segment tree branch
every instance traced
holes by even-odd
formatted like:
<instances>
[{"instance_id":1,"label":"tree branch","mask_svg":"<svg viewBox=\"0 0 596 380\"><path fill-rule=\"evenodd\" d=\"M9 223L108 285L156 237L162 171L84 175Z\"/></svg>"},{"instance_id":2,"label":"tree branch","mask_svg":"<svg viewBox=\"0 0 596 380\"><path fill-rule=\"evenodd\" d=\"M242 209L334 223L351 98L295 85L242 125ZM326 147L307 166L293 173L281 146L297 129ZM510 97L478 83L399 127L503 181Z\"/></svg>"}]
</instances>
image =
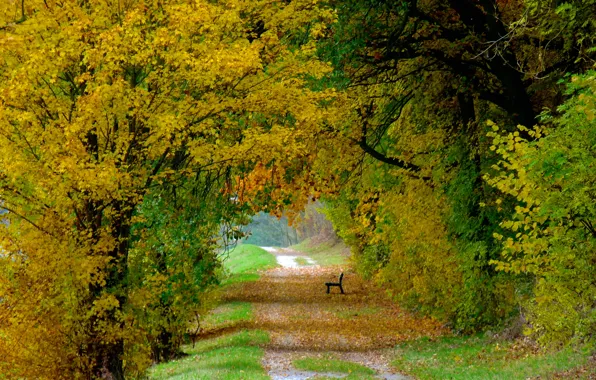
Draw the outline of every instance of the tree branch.
<instances>
[{"instance_id":1,"label":"tree branch","mask_svg":"<svg viewBox=\"0 0 596 380\"><path fill-rule=\"evenodd\" d=\"M363 151L371 156L376 159L387 164L401 168L405 170L416 172L418 175L421 171L421 168L416 165L397 158L387 156L377 151L370 146L363 140L357 141L359 140L352 139ZM426 181L430 181L432 177L424 176L417 176L415 177Z\"/></svg>"}]
</instances>

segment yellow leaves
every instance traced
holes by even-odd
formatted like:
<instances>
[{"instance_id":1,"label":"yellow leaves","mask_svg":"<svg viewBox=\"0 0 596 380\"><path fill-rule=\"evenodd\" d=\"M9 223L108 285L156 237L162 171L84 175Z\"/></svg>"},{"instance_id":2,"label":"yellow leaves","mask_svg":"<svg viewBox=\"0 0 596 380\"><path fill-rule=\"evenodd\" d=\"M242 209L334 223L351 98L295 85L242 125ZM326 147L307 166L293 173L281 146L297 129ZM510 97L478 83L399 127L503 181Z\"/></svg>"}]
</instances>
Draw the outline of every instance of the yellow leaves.
<instances>
[{"instance_id":1,"label":"yellow leaves","mask_svg":"<svg viewBox=\"0 0 596 380\"><path fill-rule=\"evenodd\" d=\"M502 136L492 132L487 135L493 138L494 150L503 158L492 168L499 172L494 176L484 176L488 183L506 194L515 197L520 204L514 207L515 212L510 220L503 221L500 225L510 236L505 238L504 234L496 233L492 236L497 240L502 242L501 260L490 261L499 270L516 273L536 273L544 268L548 261L547 251L549 230L541 226L546 220L545 215L541 215L540 208L542 191L535 179L528 175L531 153L535 149L516 132ZM537 127L531 132L526 127L518 126L519 131L527 132L532 136L538 137L544 135L542 127ZM496 202L499 206L502 202L500 198Z\"/></svg>"},{"instance_id":2,"label":"yellow leaves","mask_svg":"<svg viewBox=\"0 0 596 380\"><path fill-rule=\"evenodd\" d=\"M320 192L313 178L296 176L303 166L314 165L317 137L327 123L334 123L340 118L329 102L342 96L332 89L316 92L306 88L306 78L320 78L331 71L331 64L318 61L313 40L326 34L326 23L334 20L335 14L305 1L272 4L266 1L188 2L97 1L90 8L77 1L67 0L59 7L45 6L42 1L30 0L35 4L27 22L4 31L0 44L3 70L0 79L0 169L3 184L0 196L6 207L11 207L10 224L0 229L1 245L22 263L23 283L13 282L7 273L0 274L0 283L29 297L17 306L21 317L28 321L40 320L39 310L27 302L37 297L46 299L54 319L43 327L46 336L23 335L27 345L21 357L10 361L16 367L44 361L39 353L49 345L76 358L76 347L89 346L89 322L95 317L102 319L93 342L122 340L126 334L110 316L125 312L125 307L107 287L115 287L125 295L129 288L119 277L127 268L130 223L143 223L147 218L132 216L148 193L158 187L203 170L233 171L241 165L238 199L260 192L276 202L300 202ZM0 352L6 353L24 330L1 326L2 331L11 343L0 342ZM268 32L251 41L247 34L254 19L266 22ZM298 31L306 31L307 24L313 27L303 46L296 48L285 43ZM164 274L143 278L157 289L167 282ZM83 368L89 364L79 357L68 362ZM57 330L64 341L51 340ZM138 260L151 260L152 251ZM4 268L18 268L17 260ZM26 350L38 355L26 358ZM137 295L136 301L152 294ZM29 292L27 283L38 292ZM30 222L21 223L20 215ZM26 373L20 377L36 378Z\"/></svg>"},{"instance_id":3,"label":"yellow leaves","mask_svg":"<svg viewBox=\"0 0 596 380\"><path fill-rule=\"evenodd\" d=\"M489 120L486 122L487 126L491 127L492 131L496 132L499 131L499 127L493 121Z\"/></svg>"},{"instance_id":4,"label":"yellow leaves","mask_svg":"<svg viewBox=\"0 0 596 380\"><path fill-rule=\"evenodd\" d=\"M93 306L92 313L97 316L100 317L113 310L117 308L120 304L114 295L108 294L104 294L101 298L97 299L93 302Z\"/></svg>"}]
</instances>

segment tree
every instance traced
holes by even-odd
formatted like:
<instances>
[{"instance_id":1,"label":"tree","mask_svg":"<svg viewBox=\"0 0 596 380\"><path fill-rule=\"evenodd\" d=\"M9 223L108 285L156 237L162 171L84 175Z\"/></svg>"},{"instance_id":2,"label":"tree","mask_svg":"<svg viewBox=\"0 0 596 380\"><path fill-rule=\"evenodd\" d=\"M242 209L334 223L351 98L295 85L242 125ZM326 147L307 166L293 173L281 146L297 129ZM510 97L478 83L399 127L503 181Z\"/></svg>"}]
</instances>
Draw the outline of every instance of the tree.
<instances>
[{"instance_id":1,"label":"tree","mask_svg":"<svg viewBox=\"0 0 596 380\"><path fill-rule=\"evenodd\" d=\"M191 1L28 1L24 2L24 17L6 21L0 45L0 194L8 223L0 229L0 240L3 247L0 316L2 320L0 349L3 359L0 371L15 377L98 377L123 378L127 367L122 364L130 341L134 341L138 326L128 310L132 290L128 282L135 219L145 203L156 199L162 186L214 168L225 168L242 177L249 174L258 163L281 169L308 159L307 140L327 116L322 102L334 96L332 91L312 91L308 83L330 69L316 59L312 42L334 15L307 2Z\"/></svg>"},{"instance_id":2,"label":"tree","mask_svg":"<svg viewBox=\"0 0 596 380\"><path fill-rule=\"evenodd\" d=\"M220 238L243 219L242 206L229 200L228 194L220 191L226 179L224 175L215 175L211 172L201 174L190 180L170 186L162 191L146 197L142 205L138 206L132 230L132 242L129 257L129 276L127 280L130 294L129 309L136 322L134 328L146 333L136 339L136 345L129 341L133 352L143 348L144 340L149 340L152 362L170 361L179 354L179 348L189 329L189 321L194 320L198 323L210 305L209 300L214 298L208 295L218 284L222 270L219 251L227 247L227 243ZM131 355L129 362L133 363L136 357Z\"/></svg>"},{"instance_id":3,"label":"tree","mask_svg":"<svg viewBox=\"0 0 596 380\"><path fill-rule=\"evenodd\" d=\"M339 15L331 37L320 49L336 70L326 80L345 91L347 97L344 124L336 124L335 132L343 142L338 144L343 159L329 160L343 182L342 194L330 203L336 205L341 234L351 242L363 271L396 284L397 292L414 307L440 313L462 329L471 330L502 321L514 312L516 280L496 270L489 262L499 257L500 246L492 237L500 222L512 212L514 206L499 207L494 203L499 194L481 179L497 160L489 148L487 119L494 119L503 129L514 132L518 123L531 127L537 123L536 114L544 108L555 110L564 97L563 90L557 83L566 70L583 71L593 62L594 51L591 47L594 10L592 2L573 2L559 6L544 1L397 1L357 0L333 3ZM443 288L435 282L440 271L457 272L447 278ZM428 296L433 286L446 291L436 299ZM421 230L420 236L411 235L412 230Z\"/></svg>"}]
</instances>

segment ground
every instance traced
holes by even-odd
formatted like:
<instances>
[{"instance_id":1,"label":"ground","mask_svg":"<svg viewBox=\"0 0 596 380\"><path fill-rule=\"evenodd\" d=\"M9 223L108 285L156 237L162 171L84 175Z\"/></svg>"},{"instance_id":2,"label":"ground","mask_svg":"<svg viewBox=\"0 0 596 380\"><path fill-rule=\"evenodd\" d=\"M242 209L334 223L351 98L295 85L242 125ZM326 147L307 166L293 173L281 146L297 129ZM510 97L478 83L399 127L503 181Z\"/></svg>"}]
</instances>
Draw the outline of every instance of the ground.
<instances>
[{"instance_id":1,"label":"ground","mask_svg":"<svg viewBox=\"0 0 596 380\"><path fill-rule=\"evenodd\" d=\"M154 379L317 379L341 377L347 379L494 379L563 378L596 379L596 361L590 349L569 348L545 353L529 339L506 340L495 338L495 334L482 334L471 336L455 336L440 322L404 311L393 302L382 288L362 279L351 270L341 249L304 253L291 249L261 248L244 243L231 252L225 264L232 276L226 280L220 298L220 306L201 318L200 333L194 336L193 343L182 347L186 356L178 360L154 366L148 376ZM344 275L343 286L346 294L340 294L339 288L333 287L330 294L326 293L325 282L336 282L343 271ZM197 332L196 324L190 330Z\"/></svg>"},{"instance_id":2,"label":"ground","mask_svg":"<svg viewBox=\"0 0 596 380\"><path fill-rule=\"evenodd\" d=\"M225 302L251 302L254 306L254 321L242 327L259 329L269 333L270 341L265 350L263 364L272 378L304 378L312 372L297 370L292 362L301 358L310 357L359 363L374 370L382 378L403 378L390 365L393 349L397 343L422 336L434 337L447 332L438 322L428 318L417 317L400 309L385 295L383 290L364 281L347 267L337 266L299 265L300 262L310 262L302 253L288 249L268 250L278 257L279 262L294 266L285 266L271 269L263 273L258 281L234 285L224 296ZM337 282L338 276L344 270L343 286L346 294L341 295L338 287L331 287L331 294L326 293L325 282Z\"/></svg>"}]
</instances>

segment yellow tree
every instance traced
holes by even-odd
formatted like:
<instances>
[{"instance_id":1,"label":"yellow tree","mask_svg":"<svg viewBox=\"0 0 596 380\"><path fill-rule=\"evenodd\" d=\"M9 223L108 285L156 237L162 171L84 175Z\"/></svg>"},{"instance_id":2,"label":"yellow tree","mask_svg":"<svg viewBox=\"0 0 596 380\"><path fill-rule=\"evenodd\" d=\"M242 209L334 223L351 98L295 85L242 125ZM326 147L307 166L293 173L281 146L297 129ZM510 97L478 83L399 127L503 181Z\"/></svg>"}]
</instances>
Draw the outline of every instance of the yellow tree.
<instances>
[{"instance_id":1,"label":"yellow tree","mask_svg":"<svg viewBox=\"0 0 596 380\"><path fill-rule=\"evenodd\" d=\"M335 16L312 1L285 1L121 0L74 1L29 0L3 3L0 45L0 195L5 221L0 230L2 251L0 275L0 356L0 372L12 377L42 378L75 377L121 378L144 351L130 348L139 335L133 316L127 314L130 235L139 204L159 185L214 167L239 168L241 173L250 173L255 166L279 173L291 173L291 168L312 160L311 145L319 127L329 120L332 111L322 106L335 96L333 90L311 91L308 83L329 71L328 65L317 60L313 43Z\"/></svg>"}]
</instances>

